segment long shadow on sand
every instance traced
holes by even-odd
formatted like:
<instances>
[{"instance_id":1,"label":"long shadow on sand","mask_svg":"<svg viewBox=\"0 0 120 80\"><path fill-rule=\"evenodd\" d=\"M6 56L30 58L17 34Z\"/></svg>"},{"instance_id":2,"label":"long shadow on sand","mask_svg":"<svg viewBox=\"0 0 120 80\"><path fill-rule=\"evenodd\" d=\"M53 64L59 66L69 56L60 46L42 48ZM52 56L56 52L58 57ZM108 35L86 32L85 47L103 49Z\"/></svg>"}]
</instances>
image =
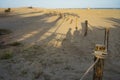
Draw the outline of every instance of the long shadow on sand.
<instances>
[{"instance_id":1,"label":"long shadow on sand","mask_svg":"<svg viewBox=\"0 0 120 80\"><path fill-rule=\"evenodd\" d=\"M23 17L17 16L16 18L16 16L11 20L5 20L4 22L4 20L0 22L1 23L2 23L0 26L4 27L5 28L11 29L13 32L14 36L9 37L12 38L18 38L22 37L20 38L24 37L24 39L29 39L34 38L34 40L36 40L35 38L36 36L40 38L42 35L52 28L53 28L53 25L54 27L61 18L59 15L55 20L51 22L49 22L45 21L49 18L55 16L53 15L49 15L48 17L48 14L41 14L43 15L39 15L30 17ZM32 36L29 37L24 35L28 35L27 34ZM36 35L31 35L34 34Z\"/></svg>"}]
</instances>

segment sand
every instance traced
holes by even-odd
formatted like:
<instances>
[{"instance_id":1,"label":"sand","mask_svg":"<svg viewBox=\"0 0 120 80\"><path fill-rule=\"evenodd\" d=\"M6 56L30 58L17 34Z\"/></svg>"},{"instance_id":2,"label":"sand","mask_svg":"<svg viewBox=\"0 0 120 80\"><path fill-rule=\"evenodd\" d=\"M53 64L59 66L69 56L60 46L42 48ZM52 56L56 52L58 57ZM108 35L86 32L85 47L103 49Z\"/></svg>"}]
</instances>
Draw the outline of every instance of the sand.
<instances>
[{"instance_id":1,"label":"sand","mask_svg":"<svg viewBox=\"0 0 120 80\"><path fill-rule=\"evenodd\" d=\"M19 46L15 47L9 46L3 49L0 49L0 55L6 53L10 53L14 56L13 57L9 59L1 59L0 62L0 80L79 80L81 77L91 64L93 64L93 60L94 56L92 55L94 48L95 44L103 44L105 28L108 27L110 28L109 43L109 48L107 57L105 59L104 71L103 80L120 80L120 49L119 51L120 45L120 10L114 9L88 9L90 10L84 9L54 9L32 8L34 9L26 8L13 8L11 12L9 13L4 13L4 9L0 8L0 29L8 29L12 31L12 33L5 36L0 37L1 41L4 41L6 45L7 44L14 42L19 42L23 45ZM88 20L89 25L88 26L88 33L86 37L84 37L85 21L86 20ZM92 80L93 73L92 69L83 80Z\"/></svg>"}]
</instances>

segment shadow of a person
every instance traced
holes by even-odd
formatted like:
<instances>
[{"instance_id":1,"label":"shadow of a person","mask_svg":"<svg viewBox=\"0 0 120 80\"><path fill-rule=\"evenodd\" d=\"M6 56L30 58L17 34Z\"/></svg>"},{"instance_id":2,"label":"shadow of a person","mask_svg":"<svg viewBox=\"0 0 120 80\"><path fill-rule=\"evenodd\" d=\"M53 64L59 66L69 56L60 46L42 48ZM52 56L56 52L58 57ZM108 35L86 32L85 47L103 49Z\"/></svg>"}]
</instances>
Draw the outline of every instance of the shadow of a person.
<instances>
[{"instance_id":1,"label":"shadow of a person","mask_svg":"<svg viewBox=\"0 0 120 80\"><path fill-rule=\"evenodd\" d=\"M72 30L70 27L66 35L66 38L70 43L72 39L71 29Z\"/></svg>"},{"instance_id":2,"label":"shadow of a person","mask_svg":"<svg viewBox=\"0 0 120 80\"><path fill-rule=\"evenodd\" d=\"M70 46L71 44L72 39L72 35L71 30L73 29L69 28L68 32L66 34L66 38L64 40L63 38L62 45L64 48Z\"/></svg>"},{"instance_id":3,"label":"shadow of a person","mask_svg":"<svg viewBox=\"0 0 120 80\"><path fill-rule=\"evenodd\" d=\"M79 43L80 31L78 29L78 27L75 27L75 31L73 33L73 42L77 43L78 41Z\"/></svg>"},{"instance_id":4,"label":"shadow of a person","mask_svg":"<svg viewBox=\"0 0 120 80\"><path fill-rule=\"evenodd\" d=\"M85 32L85 23L83 21L81 24L82 29L81 33L82 31L82 36L84 36Z\"/></svg>"}]
</instances>

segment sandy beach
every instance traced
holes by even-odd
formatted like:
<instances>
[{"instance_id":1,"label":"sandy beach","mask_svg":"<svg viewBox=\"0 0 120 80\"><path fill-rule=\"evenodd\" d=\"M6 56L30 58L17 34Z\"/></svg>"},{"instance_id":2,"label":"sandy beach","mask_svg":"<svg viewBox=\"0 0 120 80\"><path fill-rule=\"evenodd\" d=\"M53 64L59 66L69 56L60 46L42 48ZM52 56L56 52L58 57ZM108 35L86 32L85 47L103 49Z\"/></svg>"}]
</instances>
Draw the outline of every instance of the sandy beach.
<instances>
[{"instance_id":1,"label":"sandy beach","mask_svg":"<svg viewBox=\"0 0 120 80\"><path fill-rule=\"evenodd\" d=\"M0 29L6 29L11 31L11 33L9 34L4 35L0 35L0 42L4 42L5 45L10 43L17 42L21 43L21 45L19 46L9 46L0 49L0 80L79 80L84 73L94 61L94 56L92 55L96 43L97 44L103 44L104 42L104 38L105 28L110 28L108 54L106 58L105 59L104 69L103 80L120 80L120 35L120 10L118 9L54 9L34 8L30 9L32 8L22 7L24 8L11 8L11 12L9 13L10 12L4 13L5 8L0 8ZM92 80L93 74L93 70L91 70L84 79L85 80ZM9 53L13 56L12 57L8 59L2 59L1 56L5 53ZM86 36L84 36L85 22L86 19L88 22L88 32Z\"/></svg>"}]
</instances>

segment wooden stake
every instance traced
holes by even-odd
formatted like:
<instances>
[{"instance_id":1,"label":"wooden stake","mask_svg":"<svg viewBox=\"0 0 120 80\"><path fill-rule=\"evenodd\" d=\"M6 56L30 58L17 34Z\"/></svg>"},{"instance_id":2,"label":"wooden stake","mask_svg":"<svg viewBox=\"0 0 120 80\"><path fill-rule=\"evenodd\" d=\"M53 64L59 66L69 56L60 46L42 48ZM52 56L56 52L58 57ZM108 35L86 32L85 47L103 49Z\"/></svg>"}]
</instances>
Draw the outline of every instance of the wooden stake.
<instances>
[{"instance_id":1,"label":"wooden stake","mask_svg":"<svg viewBox=\"0 0 120 80\"><path fill-rule=\"evenodd\" d=\"M94 67L94 71L93 80L102 80L103 73L104 63L104 59L99 59L97 63L96 63ZM94 60L95 62L97 58L95 56Z\"/></svg>"},{"instance_id":2,"label":"wooden stake","mask_svg":"<svg viewBox=\"0 0 120 80\"><path fill-rule=\"evenodd\" d=\"M106 43L105 44L108 52L108 50L109 44L108 46L109 42L109 28L106 28Z\"/></svg>"},{"instance_id":3,"label":"wooden stake","mask_svg":"<svg viewBox=\"0 0 120 80\"><path fill-rule=\"evenodd\" d=\"M106 28L105 30L104 41L104 46L106 43Z\"/></svg>"},{"instance_id":4,"label":"wooden stake","mask_svg":"<svg viewBox=\"0 0 120 80\"><path fill-rule=\"evenodd\" d=\"M77 26L77 22L78 24L77 20L78 21L76 16L76 28Z\"/></svg>"},{"instance_id":5,"label":"wooden stake","mask_svg":"<svg viewBox=\"0 0 120 80\"><path fill-rule=\"evenodd\" d=\"M87 34L88 28L88 21L86 19L85 24L85 29L84 36L88 35Z\"/></svg>"},{"instance_id":6,"label":"wooden stake","mask_svg":"<svg viewBox=\"0 0 120 80\"><path fill-rule=\"evenodd\" d=\"M104 63L104 59L99 59L95 66L94 67L93 80L102 80L103 74ZM108 46L109 38L109 28L106 28L105 31L104 44L105 45L107 50L108 50ZM96 61L97 57L94 57L94 61Z\"/></svg>"}]
</instances>

